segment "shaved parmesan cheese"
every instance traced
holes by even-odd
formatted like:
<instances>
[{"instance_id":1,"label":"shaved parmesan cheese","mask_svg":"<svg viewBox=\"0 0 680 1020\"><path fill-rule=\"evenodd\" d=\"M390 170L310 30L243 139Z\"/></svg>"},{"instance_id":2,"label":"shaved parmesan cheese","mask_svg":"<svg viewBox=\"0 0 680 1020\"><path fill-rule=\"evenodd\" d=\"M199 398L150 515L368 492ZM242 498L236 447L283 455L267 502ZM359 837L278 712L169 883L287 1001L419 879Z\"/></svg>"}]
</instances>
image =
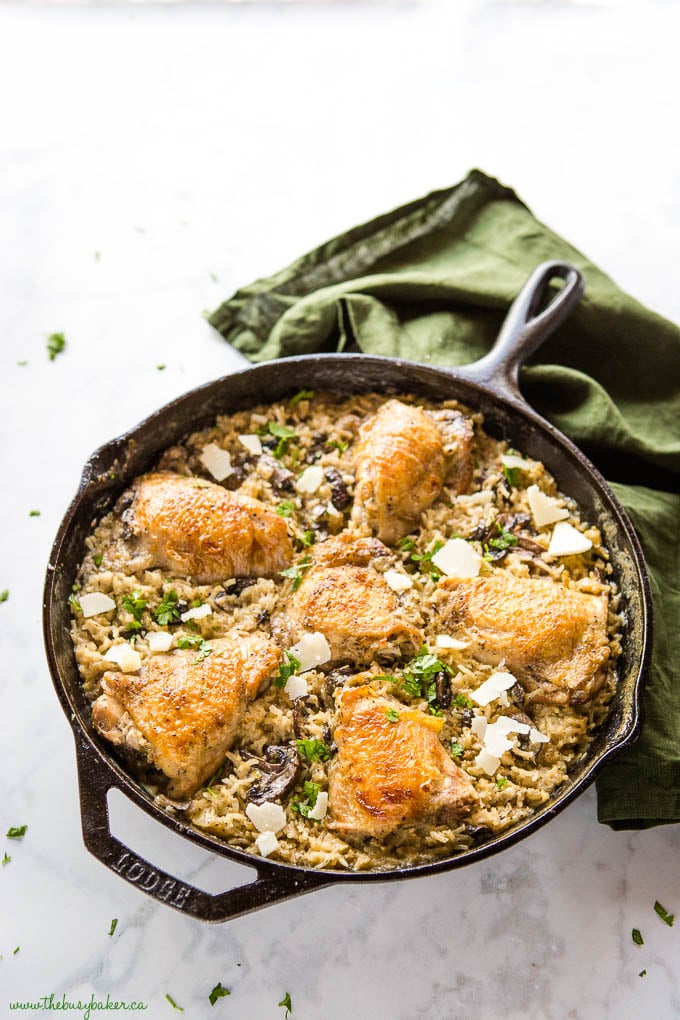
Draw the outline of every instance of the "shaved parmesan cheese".
<instances>
[{"instance_id":1,"label":"shaved parmesan cheese","mask_svg":"<svg viewBox=\"0 0 680 1020\"><path fill-rule=\"evenodd\" d=\"M294 674L289 677L284 688L285 692L293 701L308 695L308 684L305 678Z\"/></svg>"},{"instance_id":2,"label":"shaved parmesan cheese","mask_svg":"<svg viewBox=\"0 0 680 1020\"><path fill-rule=\"evenodd\" d=\"M548 496L536 485L531 485L527 490L527 497L534 521L537 527L544 527L569 517L567 509L559 506L556 500Z\"/></svg>"},{"instance_id":3,"label":"shaved parmesan cheese","mask_svg":"<svg viewBox=\"0 0 680 1020\"><path fill-rule=\"evenodd\" d=\"M204 618L212 614L212 608L207 604L205 603L197 607L193 607L180 615L180 619L184 622L191 620Z\"/></svg>"},{"instance_id":4,"label":"shaved parmesan cheese","mask_svg":"<svg viewBox=\"0 0 680 1020\"><path fill-rule=\"evenodd\" d=\"M494 498L494 494L492 490L488 489L489 490L480 490L474 493L466 495L461 495L457 496L457 502L461 503L464 505L484 505L492 502Z\"/></svg>"},{"instance_id":5,"label":"shaved parmesan cheese","mask_svg":"<svg viewBox=\"0 0 680 1020\"><path fill-rule=\"evenodd\" d=\"M401 592L410 589L413 585L412 579L406 574L393 569L388 569L383 576L389 587L396 592Z\"/></svg>"},{"instance_id":6,"label":"shaved parmesan cheese","mask_svg":"<svg viewBox=\"0 0 680 1020\"><path fill-rule=\"evenodd\" d=\"M328 806L328 792L319 792L314 806L308 813L307 817L317 821L319 821L326 817Z\"/></svg>"},{"instance_id":7,"label":"shaved parmesan cheese","mask_svg":"<svg viewBox=\"0 0 680 1020\"><path fill-rule=\"evenodd\" d=\"M432 558L432 563L447 576L461 578L478 576L483 561L477 552L467 541L458 538L447 541L444 545Z\"/></svg>"},{"instance_id":8,"label":"shaved parmesan cheese","mask_svg":"<svg viewBox=\"0 0 680 1020\"><path fill-rule=\"evenodd\" d=\"M244 435L239 435L239 440L244 447L253 455L258 456L262 454L263 449L260 437L256 434L248 434Z\"/></svg>"},{"instance_id":9,"label":"shaved parmesan cheese","mask_svg":"<svg viewBox=\"0 0 680 1020\"><path fill-rule=\"evenodd\" d=\"M154 653L168 651L172 643L172 637L169 633L161 631L148 632L147 639L150 651Z\"/></svg>"},{"instance_id":10,"label":"shaved parmesan cheese","mask_svg":"<svg viewBox=\"0 0 680 1020\"><path fill-rule=\"evenodd\" d=\"M448 635L441 634L436 636L436 645L440 648L458 650L463 650L469 646L469 642L462 641L454 638Z\"/></svg>"},{"instance_id":11,"label":"shaved parmesan cheese","mask_svg":"<svg viewBox=\"0 0 680 1020\"><path fill-rule=\"evenodd\" d=\"M107 661L114 663L119 666L122 672L127 673L137 672L141 667L141 658L138 652L131 647L128 643L113 645L106 653L103 658Z\"/></svg>"},{"instance_id":12,"label":"shaved parmesan cheese","mask_svg":"<svg viewBox=\"0 0 680 1020\"><path fill-rule=\"evenodd\" d=\"M484 748L492 755L499 757L513 746L513 742L508 735L520 733L528 734L530 730L529 725L517 721L507 716L501 716L496 722L487 726L483 740Z\"/></svg>"},{"instance_id":13,"label":"shaved parmesan cheese","mask_svg":"<svg viewBox=\"0 0 680 1020\"><path fill-rule=\"evenodd\" d=\"M525 470L529 469L533 466L533 462L514 454L505 454L501 456L501 462L503 466L509 469L513 469L517 468Z\"/></svg>"},{"instance_id":14,"label":"shaved parmesan cheese","mask_svg":"<svg viewBox=\"0 0 680 1020\"><path fill-rule=\"evenodd\" d=\"M84 618L87 618L104 613L116 608L116 604L114 600L103 593L95 592L82 595L78 600Z\"/></svg>"},{"instance_id":15,"label":"shaved parmesan cheese","mask_svg":"<svg viewBox=\"0 0 680 1020\"><path fill-rule=\"evenodd\" d=\"M204 447L200 457L201 462L217 481L221 481L233 473L231 462L230 454L214 443L210 443Z\"/></svg>"},{"instance_id":16,"label":"shaved parmesan cheese","mask_svg":"<svg viewBox=\"0 0 680 1020\"><path fill-rule=\"evenodd\" d=\"M303 635L299 642L288 650L291 656L295 657L299 662L298 672L305 672L329 661L331 657L330 647L324 635L320 631Z\"/></svg>"},{"instance_id":17,"label":"shaved parmesan cheese","mask_svg":"<svg viewBox=\"0 0 680 1020\"><path fill-rule=\"evenodd\" d=\"M549 737L542 733L533 726L529 731L529 739L531 743L544 743L549 742Z\"/></svg>"},{"instance_id":18,"label":"shaved parmesan cheese","mask_svg":"<svg viewBox=\"0 0 680 1020\"><path fill-rule=\"evenodd\" d=\"M266 802L261 805L250 803L246 806L245 813L259 832L277 833L283 829L286 824L286 815L284 810L280 805L270 802Z\"/></svg>"},{"instance_id":19,"label":"shaved parmesan cheese","mask_svg":"<svg viewBox=\"0 0 680 1020\"><path fill-rule=\"evenodd\" d=\"M470 727L473 733L477 736L480 741L483 741L484 735L488 724L485 716L480 715L473 718Z\"/></svg>"},{"instance_id":20,"label":"shaved parmesan cheese","mask_svg":"<svg viewBox=\"0 0 680 1020\"><path fill-rule=\"evenodd\" d=\"M470 695L471 699L481 706L484 706L497 699L501 693L507 690L517 682L516 678L511 674L507 672L497 672L491 676L474 692Z\"/></svg>"},{"instance_id":21,"label":"shaved parmesan cheese","mask_svg":"<svg viewBox=\"0 0 680 1020\"><path fill-rule=\"evenodd\" d=\"M295 484L299 493L314 494L322 484L324 477L323 469L317 465L312 465L304 470L298 478Z\"/></svg>"},{"instance_id":22,"label":"shaved parmesan cheese","mask_svg":"<svg viewBox=\"0 0 680 1020\"><path fill-rule=\"evenodd\" d=\"M279 842L274 832L270 831L263 832L256 838L255 843L259 852L263 857L267 857L279 849Z\"/></svg>"},{"instance_id":23,"label":"shaved parmesan cheese","mask_svg":"<svg viewBox=\"0 0 680 1020\"><path fill-rule=\"evenodd\" d=\"M490 776L494 775L500 764L500 758L491 754L483 747L475 759L475 764L486 772Z\"/></svg>"},{"instance_id":24,"label":"shaved parmesan cheese","mask_svg":"<svg viewBox=\"0 0 680 1020\"><path fill-rule=\"evenodd\" d=\"M565 556L583 553L592 548L592 542L582 533L566 522L560 522L554 527L547 553L554 556Z\"/></svg>"}]
</instances>

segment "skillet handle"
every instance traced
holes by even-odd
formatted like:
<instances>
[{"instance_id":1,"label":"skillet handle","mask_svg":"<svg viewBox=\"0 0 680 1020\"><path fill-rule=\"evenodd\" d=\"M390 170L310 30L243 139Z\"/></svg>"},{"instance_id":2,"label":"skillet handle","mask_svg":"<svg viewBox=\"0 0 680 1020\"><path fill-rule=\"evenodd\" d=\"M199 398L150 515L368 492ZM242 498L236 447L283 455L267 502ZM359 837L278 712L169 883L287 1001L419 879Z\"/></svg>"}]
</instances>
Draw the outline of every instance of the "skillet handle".
<instances>
[{"instance_id":1,"label":"skillet handle","mask_svg":"<svg viewBox=\"0 0 680 1020\"><path fill-rule=\"evenodd\" d=\"M475 382L487 385L493 391L524 402L519 387L519 370L525 362L568 316L580 300L585 288L585 281L580 271L573 264L557 261L549 261L538 266L531 275L511 306L502 326L495 344L489 353L476 362L456 368L456 374ZM558 291L551 293L550 286L554 279L564 280L564 286ZM547 298L549 302L542 312L537 311Z\"/></svg>"},{"instance_id":2,"label":"skillet handle","mask_svg":"<svg viewBox=\"0 0 680 1020\"><path fill-rule=\"evenodd\" d=\"M153 865L117 839L110 831L107 795L109 789L118 787L110 771L99 762L86 741L77 735L76 744L83 839L88 850L103 864L134 886L160 902L194 918L213 923L223 922L329 884L324 876L290 871L260 859L252 864L258 876L255 880L219 894L210 894L174 877Z\"/></svg>"}]
</instances>

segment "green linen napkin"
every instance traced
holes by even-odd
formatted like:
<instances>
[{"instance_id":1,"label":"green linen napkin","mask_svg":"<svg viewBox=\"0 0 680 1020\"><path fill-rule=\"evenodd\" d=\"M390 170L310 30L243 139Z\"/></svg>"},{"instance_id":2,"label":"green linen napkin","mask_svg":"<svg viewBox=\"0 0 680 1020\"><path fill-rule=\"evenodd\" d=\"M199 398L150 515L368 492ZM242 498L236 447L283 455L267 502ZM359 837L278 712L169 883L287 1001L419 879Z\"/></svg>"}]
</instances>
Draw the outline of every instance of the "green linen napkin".
<instances>
[{"instance_id":1,"label":"green linen napkin","mask_svg":"<svg viewBox=\"0 0 680 1020\"><path fill-rule=\"evenodd\" d=\"M586 275L586 296L566 323L547 341L522 374L522 390L531 404L580 446L606 476L629 513L641 539L652 577L655 614L654 661L645 697L645 722L640 741L609 764L598 781L598 818L616 828L643 827L680 820L680 648L676 637L680 616L680 330L627 295L571 245L536 219L514 192L477 170L459 184L429 195L336 237L271 277L246 286L218 308L208 321L253 362L317 351L341 351L352 342L367 354L392 355L430 363L459 365L478 358L491 347L507 308L537 264L548 259L568 259Z\"/></svg>"}]
</instances>

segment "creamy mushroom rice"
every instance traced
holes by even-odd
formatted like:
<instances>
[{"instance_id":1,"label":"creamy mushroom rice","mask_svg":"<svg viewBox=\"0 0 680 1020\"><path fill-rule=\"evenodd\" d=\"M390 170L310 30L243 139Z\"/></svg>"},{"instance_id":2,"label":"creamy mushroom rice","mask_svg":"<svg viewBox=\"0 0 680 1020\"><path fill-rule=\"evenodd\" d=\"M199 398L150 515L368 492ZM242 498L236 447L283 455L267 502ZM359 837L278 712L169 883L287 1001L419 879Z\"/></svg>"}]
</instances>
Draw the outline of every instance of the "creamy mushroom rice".
<instances>
[{"instance_id":1,"label":"creamy mushroom rice","mask_svg":"<svg viewBox=\"0 0 680 1020\"><path fill-rule=\"evenodd\" d=\"M598 528L580 517L576 503L560 493L544 466L485 434L482 419L454 401L436 403L401 393L397 398L425 409L449 408L464 411L475 424L474 478L466 494L457 496L445 486L417 529L393 549L379 569L406 571L413 586L397 595L412 622L423 630L428 651L450 668L452 703L442 711L441 742L472 779L479 802L458 824L403 827L381 842L369 839L349 843L327 828L328 817L313 821L299 812L309 789L327 790L329 761L303 761L295 789L282 800L287 817L271 859L310 867L351 870L388 869L455 855L525 820L558 790L584 752L613 695L621 629L620 599ZM581 592L609 595L610 658L606 683L591 701L583 706L526 704L519 683L482 708L470 698L479 685L503 667L480 664L465 647L449 647L434 613L440 573L428 557L436 546L455 536L466 538L481 555L496 557L488 566L523 577L540 577ZM157 469L213 479L204 450L212 444L229 453L231 472L221 483L277 509L287 522L301 576L312 545L349 527L353 489L352 449L361 423L388 398L383 394L344 395L304 395L220 417L212 427L196 432L161 455ZM101 677L113 665L103 658L111 647L126 638L144 662L155 632L169 633L173 649L183 637L209 642L232 633L271 632L271 619L284 610L296 578L225 579L223 584L198 585L157 568L131 575L120 552L121 520L114 510L91 530L73 598L72 638L84 688L90 701L99 696ZM269 745L286 745L298 737L327 742L332 752L333 702L323 693L328 667L304 673L308 690L302 735L292 700L282 687L270 683L247 708L236 743L219 772L185 804L172 804L164 797L162 775L128 767L167 811L183 814L195 827L258 856L258 831L245 813L247 790L263 778L255 762L241 751L261 756ZM484 525L498 515L532 515L526 491L535 484L568 512L567 521L593 543L586 553L556 557L546 552L553 527L533 528L528 549L512 543L503 550L483 542ZM492 721L515 710L526 714L543 739L535 744L516 735L493 776L476 761L482 748L476 716ZM155 619L160 603L175 591L180 609L209 605L211 614L162 626ZM116 602L116 611L84 618L77 601L93 591L107 594ZM427 712L427 699L409 695L399 683L377 678L375 688ZM323 468L324 476L316 492L300 492L295 483L310 464ZM386 663L375 661L357 682L366 682L366 672L385 677ZM407 661L388 669L397 678Z\"/></svg>"}]
</instances>

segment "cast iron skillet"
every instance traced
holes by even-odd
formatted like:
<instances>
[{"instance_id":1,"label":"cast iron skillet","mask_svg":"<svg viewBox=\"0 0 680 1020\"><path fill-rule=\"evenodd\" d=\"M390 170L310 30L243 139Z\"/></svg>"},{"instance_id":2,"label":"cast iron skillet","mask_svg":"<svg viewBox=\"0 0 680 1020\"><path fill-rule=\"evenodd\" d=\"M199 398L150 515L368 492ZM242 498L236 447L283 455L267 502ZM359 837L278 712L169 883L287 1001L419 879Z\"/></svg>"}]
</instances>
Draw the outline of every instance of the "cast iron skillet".
<instances>
[{"instance_id":1,"label":"cast iron skillet","mask_svg":"<svg viewBox=\"0 0 680 1020\"><path fill-rule=\"evenodd\" d=\"M607 759L634 740L640 725L640 693L651 650L651 592L641 549L628 517L596 469L570 441L530 408L521 395L518 383L520 366L568 315L583 293L583 278L572 265L552 261L538 267L512 305L493 350L478 362L453 370L400 360L349 354L294 357L252 367L199 387L157 411L130 432L102 446L85 465L80 487L59 528L48 567L44 595L44 629L48 660L56 691L75 735L83 832L86 848L113 871L158 900L205 921L220 922L298 894L336 883L388 881L442 872L484 859L534 832L586 788ZM351 872L321 871L258 858L198 831L154 805L151 796L122 768L93 730L88 703L83 695L71 642L68 600L92 522L107 512L134 477L148 470L166 447L214 420L215 416L287 396L303 387L350 392L402 390L438 399L455 398L484 413L487 431L544 463L562 490L576 500L587 519L598 524L611 554L616 579L625 597L626 629L618 690L608 716L562 790L527 821L455 857L385 872ZM256 869L256 880L214 896L179 881L137 855L110 832L106 791L116 787L156 820L210 851ZM557 293L549 287L556 277L564 282Z\"/></svg>"}]
</instances>

